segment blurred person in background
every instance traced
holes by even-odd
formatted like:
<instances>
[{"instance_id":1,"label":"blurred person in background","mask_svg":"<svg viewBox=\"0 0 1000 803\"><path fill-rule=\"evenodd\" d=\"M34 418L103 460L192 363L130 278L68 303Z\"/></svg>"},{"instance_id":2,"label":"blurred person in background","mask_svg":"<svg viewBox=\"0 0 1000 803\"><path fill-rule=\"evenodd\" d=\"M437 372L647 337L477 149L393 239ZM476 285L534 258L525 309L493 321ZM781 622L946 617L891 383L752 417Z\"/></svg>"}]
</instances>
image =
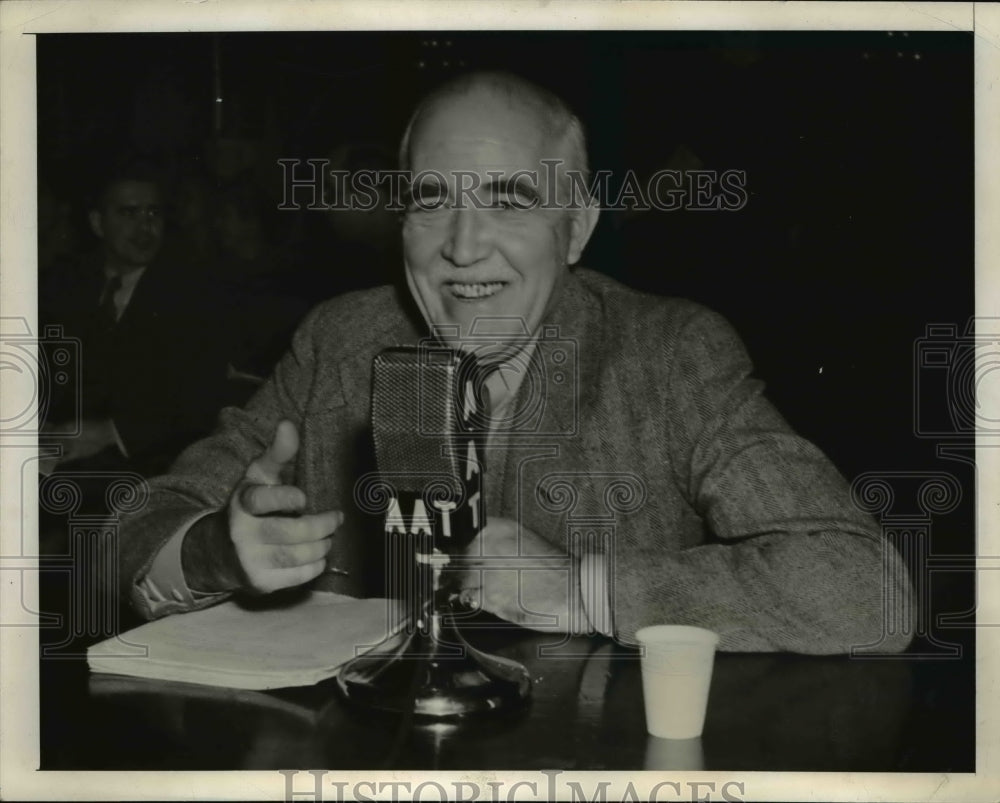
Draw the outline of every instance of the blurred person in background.
<instances>
[{"instance_id":1,"label":"blurred person in background","mask_svg":"<svg viewBox=\"0 0 1000 803\"><path fill-rule=\"evenodd\" d=\"M147 475L163 471L187 443L210 432L220 407L245 400L249 394L227 379L227 367L234 349L233 336L215 280L175 256L164 257L166 237L164 182L158 165L148 160L126 155L95 186L89 201L88 221L99 248L46 273L39 286L39 320L44 325L60 325L64 336L80 339L81 384L49 399L43 414L43 439L62 445L62 454L43 461L42 472L67 467L78 469L128 469Z\"/></svg>"}]
</instances>

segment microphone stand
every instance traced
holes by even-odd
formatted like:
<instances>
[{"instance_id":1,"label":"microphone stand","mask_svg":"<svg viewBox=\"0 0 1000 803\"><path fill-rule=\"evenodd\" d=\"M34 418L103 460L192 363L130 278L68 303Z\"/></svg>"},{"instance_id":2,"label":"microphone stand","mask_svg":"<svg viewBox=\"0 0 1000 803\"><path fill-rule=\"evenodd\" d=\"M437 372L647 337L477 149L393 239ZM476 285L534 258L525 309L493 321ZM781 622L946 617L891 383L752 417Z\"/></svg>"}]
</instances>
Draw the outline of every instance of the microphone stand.
<instances>
[{"instance_id":1,"label":"microphone stand","mask_svg":"<svg viewBox=\"0 0 1000 803\"><path fill-rule=\"evenodd\" d=\"M482 492L483 449L487 425L488 393L477 380L483 376L473 355L461 355L451 349L398 347L383 350L373 361L373 432L381 479L391 503L385 514L385 532L390 546L389 576L394 577L396 567L405 567L403 576L413 581L402 595L407 615L404 627L367 653L348 662L338 674L337 685L347 700L369 707L439 720L509 709L523 704L530 697L530 676L520 663L478 651L467 642L457 625L456 614L468 614L455 607L444 581L447 568L461 568L462 552L486 523ZM408 521L403 511L413 511Z\"/></svg>"},{"instance_id":2,"label":"microphone stand","mask_svg":"<svg viewBox=\"0 0 1000 803\"><path fill-rule=\"evenodd\" d=\"M343 667L337 677L338 688L349 701L368 707L433 719L454 719L476 714L506 710L525 704L530 696L530 678L526 669L518 662L479 651L470 645L461 633L455 618L456 611L442 582L443 572L452 561L450 556L435 549L433 535L422 529L412 537L415 549L413 571L416 581L404 627L367 653L352 660Z\"/></svg>"}]
</instances>

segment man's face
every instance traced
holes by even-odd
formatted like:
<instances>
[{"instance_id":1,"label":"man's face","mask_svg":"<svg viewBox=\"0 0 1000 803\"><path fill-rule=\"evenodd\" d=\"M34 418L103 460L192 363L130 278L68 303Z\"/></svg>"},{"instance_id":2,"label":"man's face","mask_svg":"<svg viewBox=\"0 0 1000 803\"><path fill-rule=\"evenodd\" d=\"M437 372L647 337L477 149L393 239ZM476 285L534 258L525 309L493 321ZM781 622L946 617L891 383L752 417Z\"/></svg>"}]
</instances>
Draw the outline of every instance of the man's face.
<instances>
[{"instance_id":1,"label":"man's face","mask_svg":"<svg viewBox=\"0 0 1000 803\"><path fill-rule=\"evenodd\" d=\"M105 195L101 209L91 213L90 221L95 234L103 240L108 263L113 269L124 270L148 265L156 257L162 243L164 224L159 190L155 184L141 181L124 180L111 185Z\"/></svg>"},{"instance_id":2,"label":"man's face","mask_svg":"<svg viewBox=\"0 0 1000 803\"><path fill-rule=\"evenodd\" d=\"M434 176L412 187L424 207L443 199L440 209L427 211L410 202L403 225L404 259L408 285L426 321L433 325L458 325L460 338L467 337L476 318L504 318L503 322L491 321L486 331L513 341L518 334L536 332L554 290L567 271L567 265L577 261L592 227L578 221L580 214L564 209L519 209L536 193L543 202L548 196L542 160L562 157L553 143L547 141L535 116L520 106L481 92L443 101L417 124L410 143L410 171L416 180L423 171L435 171L444 178L444 186ZM473 179L456 175L457 170L474 174L481 188L475 194L481 204L491 204L491 208L477 208L469 195L460 196L460 186L471 186ZM507 181L523 170L535 171L538 177L510 187Z\"/></svg>"}]
</instances>

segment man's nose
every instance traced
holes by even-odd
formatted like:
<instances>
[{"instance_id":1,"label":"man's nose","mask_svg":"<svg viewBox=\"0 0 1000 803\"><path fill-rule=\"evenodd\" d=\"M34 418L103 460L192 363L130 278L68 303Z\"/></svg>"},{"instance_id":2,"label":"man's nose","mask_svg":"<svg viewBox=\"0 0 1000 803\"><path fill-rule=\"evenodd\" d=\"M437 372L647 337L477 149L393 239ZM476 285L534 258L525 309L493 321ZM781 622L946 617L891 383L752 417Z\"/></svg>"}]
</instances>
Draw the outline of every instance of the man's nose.
<instances>
[{"instance_id":1,"label":"man's nose","mask_svg":"<svg viewBox=\"0 0 1000 803\"><path fill-rule=\"evenodd\" d=\"M492 236L487 214L482 210L472 208L454 209L449 233L442 250L443 256L457 266L461 267L471 265L485 258L490 253Z\"/></svg>"},{"instance_id":2,"label":"man's nose","mask_svg":"<svg viewBox=\"0 0 1000 803\"><path fill-rule=\"evenodd\" d=\"M138 226L141 232L146 233L153 233L156 226L156 221L154 215L145 213L138 216Z\"/></svg>"}]
</instances>

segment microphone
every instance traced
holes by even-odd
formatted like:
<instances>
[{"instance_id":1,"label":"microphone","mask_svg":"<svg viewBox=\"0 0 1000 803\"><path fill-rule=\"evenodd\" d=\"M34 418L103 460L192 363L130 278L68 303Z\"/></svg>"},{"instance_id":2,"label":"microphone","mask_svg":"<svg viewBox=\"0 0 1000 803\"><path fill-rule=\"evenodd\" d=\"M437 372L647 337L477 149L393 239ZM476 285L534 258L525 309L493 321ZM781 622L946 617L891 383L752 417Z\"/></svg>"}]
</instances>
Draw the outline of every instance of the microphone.
<instances>
[{"instance_id":1,"label":"microphone","mask_svg":"<svg viewBox=\"0 0 1000 803\"><path fill-rule=\"evenodd\" d=\"M448 562L482 532L486 524L484 491L485 439L488 431L489 397L476 356L437 346L386 348L373 361L372 426L378 472L378 492L372 495L387 503L385 522L388 557L386 585L408 608L405 625L376 647L342 667L336 683L347 700L370 707L435 719L454 719L473 714L493 713L524 704L531 694L530 676L522 665L510 659L483 653L468 643L458 627L458 614L443 575Z\"/></svg>"},{"instance_id":2,"label":"microphone","mask_svg":"<svg viewBox=\"0 0 1000 803\"><path fill-rule=\"evenodd\" d=\"M455 553L470 543L487 524L484 487L485 443L489 418L489 397L476 356L437 346L393 347L378 353L373 362L372 424L376 461L380 477L391 496L385 519L386 534L414 537L418 553Z\"/></svg>"}]
</instances>

